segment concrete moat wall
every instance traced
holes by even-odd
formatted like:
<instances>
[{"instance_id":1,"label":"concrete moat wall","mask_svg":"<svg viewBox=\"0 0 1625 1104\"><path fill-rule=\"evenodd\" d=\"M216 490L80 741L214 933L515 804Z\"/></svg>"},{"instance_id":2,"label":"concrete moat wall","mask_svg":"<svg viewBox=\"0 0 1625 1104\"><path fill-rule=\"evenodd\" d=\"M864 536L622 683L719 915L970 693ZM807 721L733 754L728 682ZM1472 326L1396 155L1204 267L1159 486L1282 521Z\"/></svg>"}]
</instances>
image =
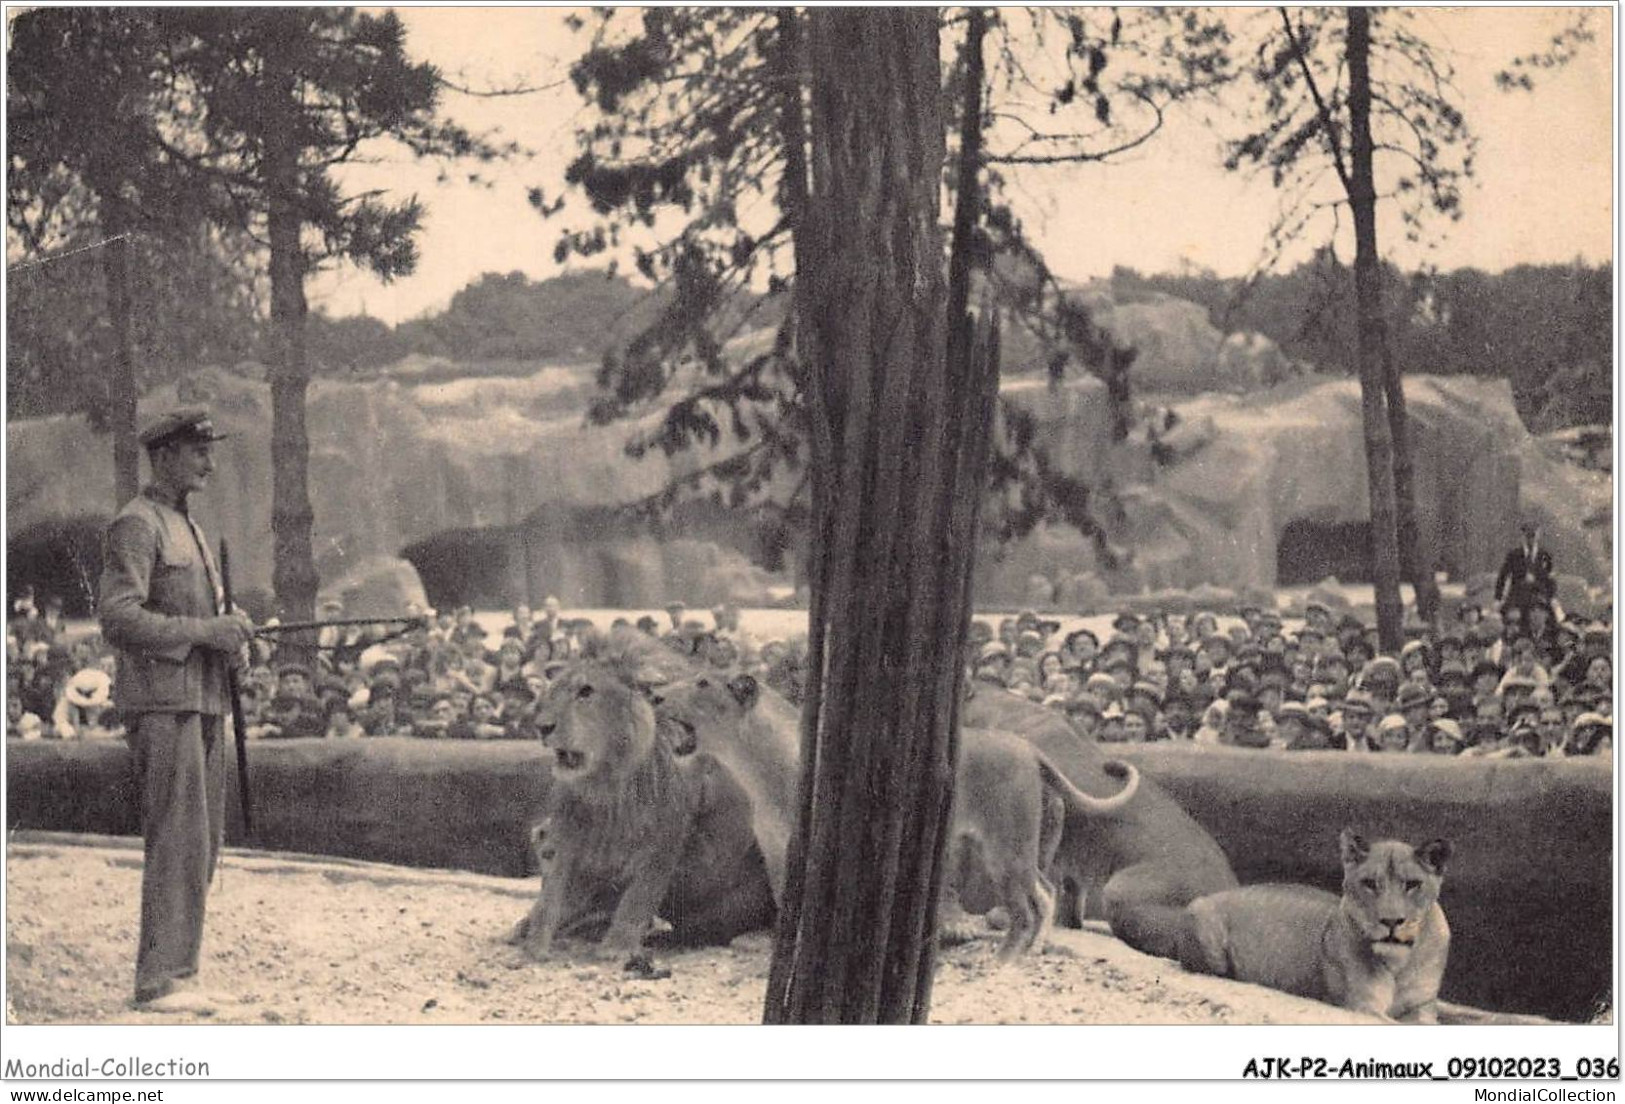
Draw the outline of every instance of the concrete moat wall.
<instances>
[{"instance_id":1,"label":"concrete moat wall","mask_svg":"<svg viewBox=\"0 0 1625 1104\"><path fill-rule=\"evenodd\" d=\"M1455 847L1441 898L1454 934L1443 994L1449 999L1501 1011L1529 1012L1570 1020L1589 1019L1604 1002L1612 1008L1612 779L1609 763L1594 761L1481 761L1151 746L1122 747L1120 752L1173 793L1222 845L1242 882L1291 881L1340 888L1337 832L1348 824L1372 838L1449 839ZM372 739L261 742L250 746L251 775L256 821L253 846L514 876L530 872L525 830L546 795L549 753L528 741L476 743ZM124 743L7 742L8 827L130 835L140 831ZM243 842L232 796L229 842Z\"/></svg>"}]
</instances>

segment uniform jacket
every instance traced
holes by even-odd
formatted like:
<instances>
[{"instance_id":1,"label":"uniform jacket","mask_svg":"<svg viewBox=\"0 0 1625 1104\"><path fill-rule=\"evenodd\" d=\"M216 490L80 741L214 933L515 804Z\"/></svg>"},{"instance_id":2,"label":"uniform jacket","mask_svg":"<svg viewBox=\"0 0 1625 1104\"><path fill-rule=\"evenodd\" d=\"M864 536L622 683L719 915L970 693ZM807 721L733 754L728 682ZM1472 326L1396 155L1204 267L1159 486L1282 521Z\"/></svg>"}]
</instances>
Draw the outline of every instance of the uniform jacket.
<instances>
[{"instance_id":1,"label":"uniform jacket","mask_svg":"<svg viewBox=\"0 0 1625 1104\"><path fill-rule=\"evenodd\" d=\"M150 486L124 506L107 530L98 615L104 637L117 651L118 666L114 686L115 701L122 714L134 715L146 712L196 712L223 716L228 707L225 654L193 644L203 621L216 615L221 607L216 580L220 577L205 542L182 511L159 490Z\"/></svg>"}]
</instances>

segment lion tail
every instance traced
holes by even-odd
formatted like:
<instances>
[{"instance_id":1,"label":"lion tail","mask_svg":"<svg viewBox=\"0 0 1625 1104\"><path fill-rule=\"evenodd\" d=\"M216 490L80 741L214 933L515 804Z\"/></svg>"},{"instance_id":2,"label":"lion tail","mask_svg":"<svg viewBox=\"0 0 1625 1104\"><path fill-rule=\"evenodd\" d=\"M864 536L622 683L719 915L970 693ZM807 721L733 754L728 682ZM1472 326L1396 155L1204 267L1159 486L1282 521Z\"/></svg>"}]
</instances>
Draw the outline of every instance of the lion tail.
<instances>
[{"instance_id":1,"label":"lion tail","mask_svg":"<svg viewBox=\"0 0 1625 1104\"><path fill-rule=\"evenodd\" d=\"M1140 781L1140 773L1133 765L1119 760L1108 760L1102 765L1106 773L1124 780L1124 787L1116 794L1106 798L1099 798L1079 790L1043 755L1039 754L1037 758L1041 776L1045 784L1061 796L1070 811L1095 816L1107 816L1121 811L1135 797Z\"/></svg>"}]
</instances>

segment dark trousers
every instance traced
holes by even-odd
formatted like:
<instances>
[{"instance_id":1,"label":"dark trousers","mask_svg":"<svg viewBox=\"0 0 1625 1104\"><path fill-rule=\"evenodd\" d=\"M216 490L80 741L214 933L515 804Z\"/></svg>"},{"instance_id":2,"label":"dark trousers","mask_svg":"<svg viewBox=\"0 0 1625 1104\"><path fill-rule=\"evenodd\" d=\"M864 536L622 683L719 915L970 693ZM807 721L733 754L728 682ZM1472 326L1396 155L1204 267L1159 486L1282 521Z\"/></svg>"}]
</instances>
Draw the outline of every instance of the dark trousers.
<instances>
[{"instance_id":1,"label":"dark trousers","mask_svg":"<svg viewBox=\"0 0 1625 1104\"><path fill-rule=\"evenodd\" d=\"M226 738L222 717L196 713L149 713L137 717L129 735L141 798L144 841L140 934L136 971L137 999L160 995L172 979L189 977L197 972L208 888L213 876L224 827Z\"/></svg>"}]
</instances>

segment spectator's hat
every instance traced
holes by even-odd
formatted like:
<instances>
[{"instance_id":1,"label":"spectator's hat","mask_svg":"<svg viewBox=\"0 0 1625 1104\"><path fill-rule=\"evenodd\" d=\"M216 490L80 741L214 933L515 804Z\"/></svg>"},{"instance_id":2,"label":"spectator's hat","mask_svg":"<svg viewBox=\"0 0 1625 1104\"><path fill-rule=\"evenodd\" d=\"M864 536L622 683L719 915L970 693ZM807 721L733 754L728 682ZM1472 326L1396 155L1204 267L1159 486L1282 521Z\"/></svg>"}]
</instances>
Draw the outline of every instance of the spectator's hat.
<instances>
[{"instance_id":1,"label":"spectator's hat","mask_svg":"<svg viewBox=\"0 0 1625 1104\"><path fill-rule=\"evenodd\" d=\"M1586 712L1577 716L1570 727L1572 731L1579 732L1592 727L1602 727L1612 730L1612 719L1597 712Z\"/></svg>"},{"instance_id":2,"label":"spectator's hat","mask_svg":"<svg viewBox=\"0 0 1625 1104\"><path fill-rule=\"evenodd\" d=\"M1599 643L1606 644L1611 641L1612 633L1607 627L1599 624L1593 624L1585 627L1582 636L1585 643Z\"/></svg>"},{"instance_id":3,"label":"spectator's hat","mask_svg":"<svg viewBox=\"0 0 1625 1104\"><path fill-rule=\"evenodd\" d=\"M1132 660L1127 656L1120 653L1112 653L1106 657L1100 665L1101 669L1106 672L1120 671L1132 674L1135 669Z\"/></svg>"},{"instance_id":4,"label":"spectator's hat","mask_svg":"<svg viewBox=\"0 0 1625 1104\"><path fill-rule=\"evenodd\" d=\"M1294 701L1285 701L1276 709L1276 717L1278 721L1294 718L1301 720L1307 720L1309 714L1307 706L1303 703Z\"/></svg>"},{"instance_id":5,"label":"spectator's hat","mask_svg":"<svg viewBox=\"0 0 1625 1104\"><path fill-rule=\"evenodd\" d=\"M1149 682L1143 680L1133 683L1128 692L1129 696L1139 696L1147 698L1156 703L1161 703L1162 693L1158 687Z\"/></svg>"},{"instance_id":6,"label":"spectator's hat","mask_svg":"<svg viewBox=\"0 0 1625 1104\"><path fill-rule=\"evenodd\" d=\"M1007 655L1006 648L1002 642L994 640L983 644L979 654L979 660L984 662L988 660L1002 658Z\"/></svg>"},{"instance_id":7,"label":"spectator's hat","mask_svg":"<svg viewBox=\"0 0 1625 1104\"><path fill-rule=\"evenodd\" d=\"M1431 691L1413 682L1408 682L1400 688L1396 703L1397 708L1402 712L1415 707L1428 705L1432 702L1433 695Z\"/></svg>"},{"instance_id":8,"label":"spectator's hat","mask_svg":"<svg viewBox=\"0 0 1625 1104\"><path fill-rule=\"evenodd\" d=\"M1448 681L1466 683L1469 678L1469 671L1464 663L1454 660L1447 660L1441 663L1437 677L1437 681L1441 686Z\"/></svg>"},{"instance_id":9,"label":"spectator's hat","mask_svg":"<svg viewBox=\"0 0 1625 1104\"><path fill-rule=\"evenodd\" d=\"M1252 693L1245 689L1238 688L1229 692L1225 699L1228 704L1229 711L1233 713L1256 714L1260 707L1258 700Z\"/></svg>"},{"instance_id":10,"label":"spectator's hat","mask_svg":"<svg viewBox=\"0 0 1625 1104\"><path fill-rule=\"evenodd\" d=\"M320 613L333 613L342 612L345 607L343 601L336 597L330 597L321 601L319 608Z\"/></svg>"},{"instance_id":11,"label":"spectator's hat","mask_svg":"<svg viewBox=\"0 0 1625 1104\"><path fill-rule=\"evenodd\" d=\"M658 628L658 624L654 617L647 615L643 615L638 618L636 624L637 629L646 633L652 634L656 632Z\"/></svg>"},{"instance_id":12,"label":"spectator's hat","mask_svg":"<svg viewBox=\"0 0 1625 1104\"><path fill-rule=\"evenodd\" d=\"M1507 708L1506 715L1509 721L1516 723L1525 718L1538 718L1542 707L1532 701L1524 700L1512 704Z\"/></svg>"},{"instance_id":13,"label":"spectator's hat","mask_svg":"<svg viewBox=\"0 0 1625 1104\"><path fill-rule=\"evenodd\" d=\"M1460 726L1455 720L1448 718L1440 718L1431 722L1430 727L1434 731L1436 741L1440 736L1447 743L1459 748L1465 743L1465 738Z\"/></svg>"},{"instance_id":14,"label":"spectator's hat","mask_svg":"<svg viewBox=\"0 0 1625 1104\"><path fill-rule=\"evenodd\" d=\"M1400 656L1402 660L1413 654L1420 652L1425 656L1430 655L1430 650L1426 642L1420 639L1413 639L1406 642L1401 649Z\"/></svg>"},{"instance_id":15,"label":"spectator's hat","mask_svg":"<svg viewBox=\"0 0 1625 1104\"><path fill-rule=\"evenodd\" d=\"M221 440L230 435L217 432L206 407L195 406L176 409L166 413L146 425L139 433L139 441L149 451L176 442L206 443Z\"/></svg>"},{"instance_id":16,"label":"spectator's hat","mask_svg":"<svg viewBox=\"0 0 1625 1104\"><path fill-rule=\"evenodd\" d=\"M1140 619L1133 613L1129 611L1122 611L1116 615L1111 625L1116 631L1131 633L1137 630L1140 624Z\"/></svg>"},{"instance_id":17,"label":"spectator's hat","mask_svg":"<svg viewBox=\"0 0 1625 1104\"><path fill-rule=\"evenodd\" d=\"M1023 610L1017 615L1016 622L1017 629L1021 631L1036 630L1040 623L1040 619L1034 610Z\"/></svg>"},{"instance_id":18,"label":"spectator's hat","mask_svg":"<svg viewBox=\"0 0 1625 1104\"><path fill-rule=\"evenodd\" d=\"M1104 690L1115 693L1118 687L1116 680L1101 671L1090 675L1086 681L1086 689L1095 690Z\"/></svg>"},{"instance_id":19,"label":"spectator's hat","mask_svg":"<svg viewBox=\"0 0 1625 1104\"><path fill-rule=\"evenodd\" d=\"M1330 616L1332 612L1329 606L1323 601L1316 597L1311 597L1304 603L1304 609L1306 614L1313 611L1318 610Z\"/></svg>"},{"instance_id":20,"label":"spectator's hat","mask_svg":"<svg viewBox=\"0 0 1625 1104\"><path fill-rule=\"evenodd\" d=\"M1065 644L1070 647L1077 638L1086 637L1098 648L1100 643L1098 636L1091 630L1087 628L1079 628L1067 634L1065 640Z\"/></svg>"},{"instance_id":21,"label":"spectator's hat","mask_svg":"<svg viewBox=\"0 0 1625 1104\"><path fill-rule=\"evenodd\" d=\"M1102 720L1122 719L1125 715L1124 711L1119 704L1114 701L1108 704L1101 712L1101 716Z\"/></svg>"},{"instance_id":22,"label":"spectator's hat","mask_svg":"<svg viewBox=\"0 0 1625 1104\"><path fill-rule=\"evenodd\" d=\"M43 723L40 717L32 713L24 713L18 723L19 736L23 739L37 739L41 737L43 730Z\"/></svg>"},{"instance_id":23,"label":"spectator's hat","mask_svg":"<svg viewBox=\"0 0 1625 1104\"><path fill-rule=\"evenodd\" d=\"M358 662L359 669L365 673L390 669L399 670L401 663L398 657L381 646L375 645L362 652Z\"/></svg>"},{"instance_id":24,"label":"spectator's hat","mask_svg":"<svg viewBox=\"0 0 1625 1104\"><path fill-rule=\"evenodd\" d=\"M510 678L496 684L495 691L505 697L517 698L527 703L535 701L536 695L527 682L522 678Z\"/></svg>"},{"instance_id":25,"label":"spectator's hat","mask_svg":"<svg viewBox=\"0 0 1625 1104\"><path fill-rule=\"evenodd\" d=\"M1471 671L1471 678L1475 681L1480 677L1486 674L1493 674L1498 681L1505 673L1505 669L1492 659L1485 657L1475 663Z\"/></svg>"},{"instance_id":26,"label":"spectator's hat","mask_svg":"<svg viewBox=\"0 0 1625 1104\"><path fill-rule=\"evenodd\" d=\"M1407 726L1407 722L1403 716L1397 713L1388 713L1378 722L1378 732L1384 734L1400 730L1404 730Z\"/></svg>"},{"instance_id":27,"label":"spectator's hat","mask_svg":"<svg viewBox=\"0 0 1625 1104\"><path fill-rule=\"evenodd\" d=\"M1374 712L1373 700L1368 692L1356 689L1349 692L1343 699L1342 710L1345 714L1352 712L1362 713L1368 717Z\"/></svg>"},{"instance_id":28,"label":"spectator's hat","mask_svg":"<svg viewBox=\"0 0 1625 1104\"><path fill-rule=\"evenodd\" d=\"M107 706L111 699L112 681L109 675L98 668L90 667L76 673L64 684L64 698L72 705L78 708L99 708Z\"/></svg>"},{"instance_id":29,"label":"spectator's hat","mask_svg":"<svg viewBox=\"0 0 1625 1104\"><path fill-rule=\"evenodd\" d=\"M387 670L379 672L369 681L369 692L372 698L376 699L381 693L393 696L400 689L401 683L399 676L392 671Z\"/></svg>"},{"instance_id":30,"label":"spectator's hat","mask_svg":"<svg viewBox=\"0 0 1625 1104\"><path fill-rule=\"evenodd\" d=\"M1540 686L1538 680L1531 675L1524 675L1514 671L1502 678L1501 687L1503 694L1507 689L1518 688L1524 688L1532 691Z\"/></svg>"},{"instance_id":31,"label":"spectator's hat","mask_svg":"<svg viewBox=\"0 0 1625 1104\"><path fill-rule=\"evenodd\" d=\"M1071 714L1090 713L1098 717L1102 711L1102 706L1098 698L1091 694L1085 693L1078 695L1067 702L1064 708L1067 713Z\"/></svg>"},{"instance_id":32,"label":"spectator's hat","mask_svg":"<svg viewBox=\"0 0 1625 1104\"><path fill-rule=\"evenodd\" d=\"M279 680L291 674L298 674L302 676L309 682L313 682L313 677L311 669L308 665L302 663L289 661L278 664L275 669L275 674Z\"/></svg>"},{"instance_id":33,"label":"spectator's hat","mask_svg":"<svg viewBox=\"0 0 1625 1104\"><path fill-rule=\"evenodd\" d=\"M1132 656L1139 650L1137 642L1126 636L1114 633L1106 642L1103 649L1104 652L1123 651Z\"/></svg>"},{"instance_id":34,"label":"spectator's hat","mask_svg":"<svg viewBox=\"0 0 1625 1104\"><path fill-rule=\"evenodd\" d=\"M1397 685L1403 677L1403 673L1398 663L1393 657L1384 655L1375 657L1367 663L1362 671L1362 681L1387 681Z\"/></svg>"}]
</instances>

